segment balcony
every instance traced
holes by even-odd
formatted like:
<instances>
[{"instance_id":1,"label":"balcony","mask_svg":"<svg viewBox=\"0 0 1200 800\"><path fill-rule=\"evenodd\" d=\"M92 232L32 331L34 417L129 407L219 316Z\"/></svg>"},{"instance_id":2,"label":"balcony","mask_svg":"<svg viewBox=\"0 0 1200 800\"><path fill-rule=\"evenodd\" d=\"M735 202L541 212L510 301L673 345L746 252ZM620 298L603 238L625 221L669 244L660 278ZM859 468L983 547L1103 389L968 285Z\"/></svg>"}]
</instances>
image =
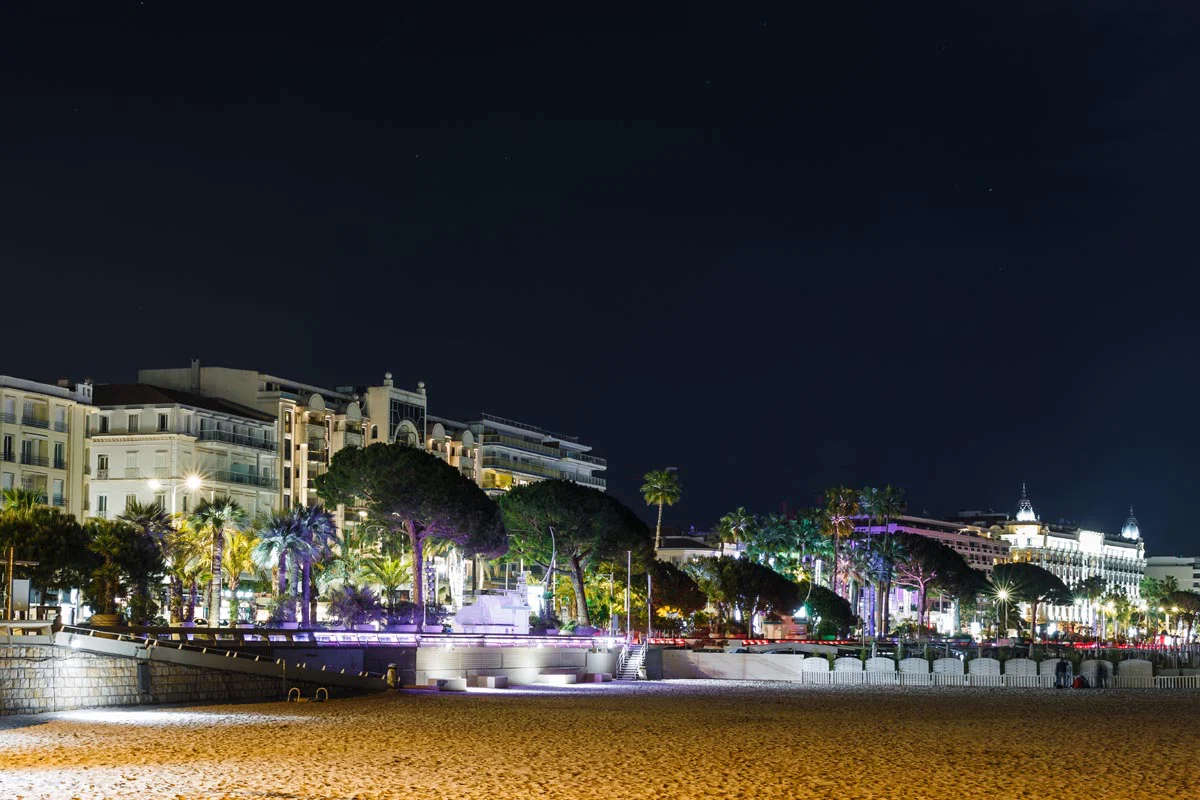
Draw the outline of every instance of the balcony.
<instances>
[{"instance_id":1,"label":"balcony","mask_svg":"<svg viewBox=\"0 0 1200 800\"><path fill-rule=\"evenodd\" d=\"M49 429L50 425L49 419L35 416L26 416L22 415L21 424L25 426L45 429Z\"/></svg>"},{"instance_id":2,"label":"balcony","mask_svg":"<svg viewBox=\"0 0 1200 800\"><path fill-rule=\"evenodd\" d=\"M278 448L277 442L273 439L262 439L226 431L211 429L202 429L198 436L198 441L216 441L239 445L272 452L276 452Z\"/></svg>"},{"instance_id":3,"label":"balcony","mask_svg":"<svg viewBox=\"0 0 1200 800\"><path fill-rule=\"evenodd\" d=\"M0 423L9 424L17 424L17 418L15 414L16 413L0 412Z\"/></svg>"},{"instance_id":4,"label":"balcony","mask_svg":"<svg viewBox=\"0 0 1200 800\"><path fill-rule=\"evenodd\" d=\"M108 480L110 476L109 477L110 470L106 468L102 468L96 470L96 476L97 480Z\"/></svg>"},{"instance_id":5,"label":"balcony","mask_svg":"<svg viewBox=\"0 0 1200 800\"><path fill-rule=\"evenodd\" d=\"M53 463L53 469L65 470L68 468L66 460L60 459L55 459Z\"/></svg>"},{"instance_id":6,"label":"balcony","mask_svg":"<svg viewBox=\"0 0 1200 800\"><path fill-rule=\"evenodd\" d=\"M539 464L515 461L501 456L484 456L481 460L481 467L505 470L554 479L564 477L558 470Z\"/></svg>"},{"instance_id":7,"label":"balcony","mask_svg":"<svg viewBox=\"0 0 1200 800\"><path fill-rule=\"evenodd\" d=\"M62 422L55 421L53 424L53 430L57 432L64 432L64 433L69 431L69 425L66 421Z\"/></svg>"},{"instance_id":8,"label":"balcony","mask_svg":"<svg viewBox=\"0 0 1200 800\"><path fill-rule=\"evenodd\" d=\"M0 456L0 460L7 462L16 462L15 453L12 451L5 451Z\"/></svg>"},{"instance_id":9,"label":"balcony","mask_svg":"<svg viewBox=\"0 0 1200 800\"><path fill-rule=\"evenodd\" d=\"M252 486L269 489L279 488L277 479L242 472L222 471L212 472L212 479L217 482Z\"/></svg>"},{"instance_id":10,"label":"balcony","mask_svg":"<svg viewBox=\"0 0 1200 800\"><path fill-rule=\"evenodd\" d=\"M515 437L498 434L483 434L480 438L480 445L486 445L503 446L557 458L562 455L561 451L557 448Z\"/></svg>"},{"instance_id":11,"label":"balcony","mask_svg":"<svg viewBox=\"0 0 1200 800\"><path fill-rule=\"evenodd\" d=\"M571 474L564 474L562 479L595 488L602 489L606 489L606 480L585 475Z\"/></svg>"},{"instance_id":12,"label":"balcony","mask_svg":"<svg viewBox=\"0 0 1200 800\"><path fill-rule=\"evenodd\" d=\"M48 467L51 459L47 456L23 452L21 454L21 463L25 465Z\"/></svg>"},{"instance_id":13,"label":"balcony","mask_svg":"<svg viewBox=\"0 0 1200 800\"><path fill-rule=\"evenodd\" d=\"M567 459L576 460L601 467L606 467L606 461L605 459L573 451L564 451L564 454Z\"/></svg>"},{"instance_id":14,"label":"balcony","mask_svg":"<svg viewBox=\"0 0 1200 800\"><path fill-rule=\"evenodd\" d=\"M62 495L53 495L50 501L53 506L62 508L67 506L67 499Z\"/></svg>"}]
</instances>

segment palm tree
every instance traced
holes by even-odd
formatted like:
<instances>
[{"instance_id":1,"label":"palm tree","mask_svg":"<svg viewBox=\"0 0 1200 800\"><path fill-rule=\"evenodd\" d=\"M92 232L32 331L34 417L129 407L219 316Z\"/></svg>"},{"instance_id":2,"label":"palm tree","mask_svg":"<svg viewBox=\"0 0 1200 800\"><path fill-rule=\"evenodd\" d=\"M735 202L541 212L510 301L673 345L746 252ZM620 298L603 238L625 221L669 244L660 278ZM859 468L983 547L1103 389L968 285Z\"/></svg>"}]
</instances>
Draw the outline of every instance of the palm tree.
<instances>
[{"instance_id":1,"label":"palm tree","mask_svg":"<svg viewBox=\"0 0 1200 800\"><path fill-rule=\"evenodd\" d=\"M256 578L264 572L252 556L258 539L250 532L234 531L227 537L223 560L223 568L231 597L231 623L240 620L240 603L236 597L243 573Z\"/></svg>"},{"instance_id":2,"label":"palm tree","mask_svg":"<svg viewBox=\"0 0 1200 800\"><path fill-rule=\"evenodd\" d=\"M892 585L895 577L896 565L907 558L907 547L904 539L889 532L879 536L871 537L870 546L873 558L873 576L876 582L880 599L875 608L876 619L875 630L879 636L887 636L890 617L890 600Z\"/></svg>"},{"instance_id":3,"label":"palm tree","mask_svg":"<svg viewBox=\"0 0 1200 800\"><path fill-rule=\"evenodd\" d=\"M753 540L758 529L758 522L755 516L742 507L738 507L737 509L724 515L717 523L717 530L723 543L741 543L749 545Z\"/></svg>"},{"instance_id":4,"label":"palm tree","mask_svg":"<svg viewBox=\"0 0 1200 800\"><path fill-rule=\"evenodd\" d=\"M657 505L658 511L655 533L655 551L661 547L661 530L663 511L664 506L674 505L681 498L681 488L676 471L669 469L650 471L644 475L645 482L640 489L647 505Z\"/></svg>"},{"instance_id":5,"label":"palm tree","mask_svg":"<svg viewBox=\"0 0 1200 800\"><path fill-rule=\"evenodd\" d=\"M0 492L0 505L7 513L27 513L46 503L46 497L44 493L34 490L14 487Z\"/></svg>"},{"instance_id":6,"label":"palm tree","mask_svg":"<svg viewBox=\"0 0 1200 800\"><path fill-rule=\"evenodd\" d=\"M312 591L312 569L314 560L331 552L331 545L336 542L337 528L334 515L318 504L311 506L302 506L291 509L297 529L309 545L301 563L301 622L304 627L308 627L315 616L316 599Z\"/></svg>"},{"instance_id":7,"label":"palm tree","mask_svg":"<svg viewBox=\"0 0 1200 800\"><path fill-rule=\"evenodd\" d=\"M403 586L412 580L412 574L407 560L402 558L378 556L367 560L365 564L364 575L370 584L379 587L381 594L385 601L389 618L395 616L395 603L396 595Z\"/></svg>"},{"instance_id":8,"label":"palm tree","mask_svg":"<svg viewBox=\"0 0 1200 800\"><path fill-rule=\"evenodd\" d=\"M843 486L831 489L826 492L826 502L825 517L826 529L833 542L833 558L834 562L832 574L833 583L832 588L836 594L839 588L838 581L840 570L840 541L854 531L854 517L859 514L859 495L855 490Z\"/></svg>"},{"instance_id":9,"label":"palm tree","mask_svg":"<svg viewBox=\"0 0 1200 800\"><path fill-rule=\"evenodd\" d=\"M173 529L172 518L159 503L143 504L134 500L126 503L125 511L117 519L135 529L155 548L165 555L166 551L165 543L168 535ZM150 605L152 600L149 584L144 575L134 588L137 596L146 608L154 608Z\"/></svg>"},{"instance_id":10,"label":"palm tree","mask_svg":"<svg viewBox=\"0 0 1200 800\"><path fill-rule=\"evenodd\" d=\"M295 516L286 512L276 512L262 520L257 527L258 540L252 552L257 563L265 569L275 570L278 590L278 597L282 607L284 621L294 621L294 595L297 581L294 576L303 560L311 557L311 544L297 526Z\"/></svg>"},{"instance_id":11,"label":"palm tree","mask_svg":"<svg viewBox=\"0 0 1200 800\"><path fill-rule=\"evenodd\" d=\"M164 551L168 564L169 590L168 614L171 622L191 621L193 617L197 581L206 582L209 575L209 550L203 535L198 533L184 520L167 532L164 541ZM184 591L186 587L190 601L185 615Z\"/></svg>"},{"instance_id":12,"label":"palm tree","mask_svg":"<svg viewBox=\"0 0 1200 800\"><path fill-rule=\"evenodd\" d=\"M223 582L222 563L225 545L225 529L238 530L247 522L247 512L235 501L226 497L213 500L203 500L196 508L191 516L194 526L201 531L207 530L211 538L211 551L208 611L211 624L219 624L221 612L221 594Z\"/></svg>"}]
</instances>

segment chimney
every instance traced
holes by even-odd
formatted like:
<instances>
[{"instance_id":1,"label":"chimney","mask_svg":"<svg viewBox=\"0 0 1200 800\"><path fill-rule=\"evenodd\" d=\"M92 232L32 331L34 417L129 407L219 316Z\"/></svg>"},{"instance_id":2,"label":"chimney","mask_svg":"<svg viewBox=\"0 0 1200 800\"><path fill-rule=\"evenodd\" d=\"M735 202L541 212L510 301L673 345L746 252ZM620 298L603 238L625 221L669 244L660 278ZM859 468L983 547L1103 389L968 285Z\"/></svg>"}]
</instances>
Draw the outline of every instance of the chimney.
<instances>
[{"instance_id":1,"label":"chimney","mask_svg":"<svg viewBox=\"0 0 1200 800\"><path fill-rule=\"evenodd\" d=\"M200 360L196 358L191 359L191 381L190 390L194 393L200 393L201 385L201 377Z\"/></svg>"}]
</instances>

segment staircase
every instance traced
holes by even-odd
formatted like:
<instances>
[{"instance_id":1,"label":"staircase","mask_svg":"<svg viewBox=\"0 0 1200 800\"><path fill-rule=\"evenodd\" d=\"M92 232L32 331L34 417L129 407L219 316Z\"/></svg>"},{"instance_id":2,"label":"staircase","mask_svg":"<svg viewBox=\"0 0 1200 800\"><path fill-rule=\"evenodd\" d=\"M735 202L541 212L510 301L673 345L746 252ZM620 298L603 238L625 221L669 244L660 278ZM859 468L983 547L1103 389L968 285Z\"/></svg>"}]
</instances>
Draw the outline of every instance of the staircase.
<instances>
[{"instance_id":1,"label":"staircase","mask_svg":"<svg viewBox=\"0 0 1200 800\"><path fill-rule=\"evenodd\" d=\"M638 681L640 670L644 663L646 644L630 644L622 653L618 661L616 680Z\"/></svg>"}]
</instances>

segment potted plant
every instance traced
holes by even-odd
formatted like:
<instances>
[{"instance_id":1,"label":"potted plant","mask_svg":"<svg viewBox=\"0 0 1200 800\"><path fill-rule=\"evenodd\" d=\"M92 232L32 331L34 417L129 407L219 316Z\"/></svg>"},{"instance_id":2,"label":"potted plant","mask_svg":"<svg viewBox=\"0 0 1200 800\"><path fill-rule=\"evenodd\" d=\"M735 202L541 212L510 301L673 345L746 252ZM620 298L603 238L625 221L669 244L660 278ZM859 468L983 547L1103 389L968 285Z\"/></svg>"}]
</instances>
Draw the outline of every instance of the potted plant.
<instances>
[{"instance_id":1,"label":"potted plant","mask_svg":"<svg viewBox=\"0 0 1200 800\"><path fill-rule=\"evenodd\" d=\"M410 633L416 633L419 628L416 618L417 605L407 601L401 601L394 604L393 612L387 615L386 621L387 629L392 631Z\"/></svg>"},{"instance_id":2,"label":"potted plant","mask_svg":"<svg viewBox=\"0 0 1200 800\"><path fill-rule=\"evenodd\" d=\"M110 627L122 624L122 618L117 609L117 598L123 590L123 575L118 560L122 554L123 542L116 526L101 519L94 524L92 537L87 549L100 558L100 562L92 571L86 593L88 602L96 611L91 618L90 624L99 627Z\"/></svg>"},{"instance_id":3,"label":"potted plant","mask_svg":"<svg viewBox=\"0 0 1200 800\"><path fill-rule=\"evenodd\" d=\"M296 619L295 599L291 598L276 598L271 601L268 623L269 627L274 627L292 630L297 629L299 624Z\"/></svg>"},{"instance_id":4,"label":"potted plant","mask_svg":"<svg viewBox=\"0 0 1200 800\"><path fill-rule=\"evenodd\" d=\"M352 585L347 585L331 594L329 606L329 615L346 629L361 630L375 630L371 623L381 621L384 616L379 597L368 587L359 587Z\"/></svg>"},{"instance_id":5,"label":"potted plant","mask_svg":"<svg viewBox=\"0 0 1200 800\"><path fill-rule=\"evenodd\" d=\"M425 633L443 633L445 627L444 622L452 616L451 612L441 606L429 605L426 609L421 630Z\"/></svg>"}]
</instances>

